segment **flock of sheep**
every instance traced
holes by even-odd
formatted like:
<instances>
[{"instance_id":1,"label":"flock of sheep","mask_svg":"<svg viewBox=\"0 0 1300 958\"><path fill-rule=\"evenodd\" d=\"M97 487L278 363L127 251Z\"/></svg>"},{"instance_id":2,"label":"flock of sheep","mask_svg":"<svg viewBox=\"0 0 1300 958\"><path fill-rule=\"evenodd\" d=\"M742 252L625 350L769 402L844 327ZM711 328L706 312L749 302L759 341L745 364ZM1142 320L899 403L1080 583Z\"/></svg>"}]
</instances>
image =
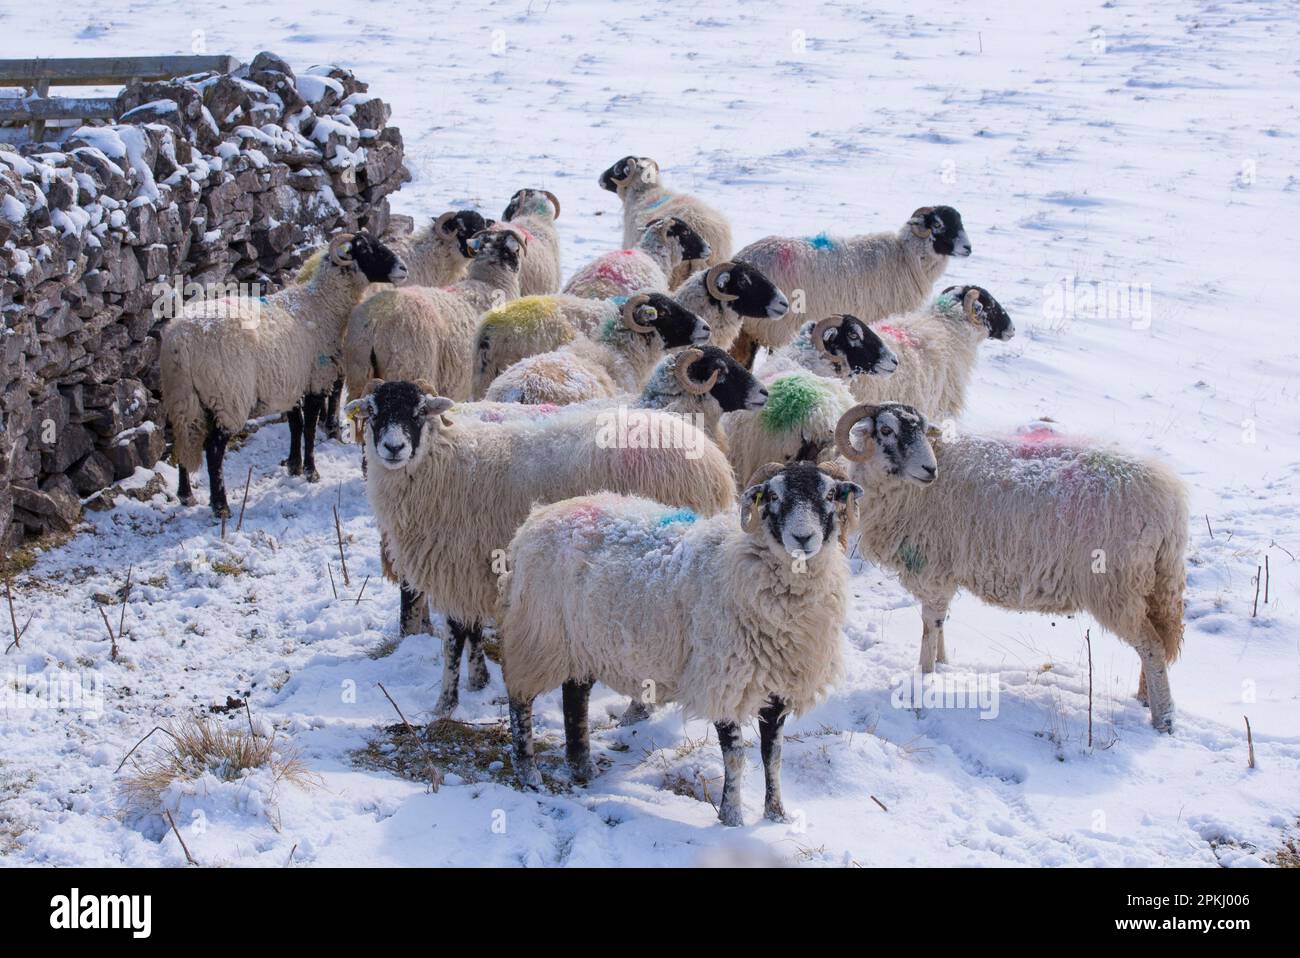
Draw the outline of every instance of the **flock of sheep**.
<instances>
[{"instance_id":1,"label":"flock of sheep","mask_svg":"<svg viewBox=\"0 0 1300 958\"><path fill-rule=\"evenodd\" d=\"M318 418L336 431L340 388L347 388L346 414L364 434L363 472L381 538L385 572L401 584L401 633L430 632L429 606L448 616L439 717L457 708L460 662L467 643L471 690L489 683L482 628L496 625L520 787L541 786L532 748L532 700L562 686L567 761L575 783L596 774L588 743L588 695L596 680L630 697L625 723L670 700L715 723L725 762L721 821L740 824L741 722L758 715L769 819L784 819L779 780L783 719L814 706L840 674L852 533L865 557L894 573L922 605L921 670L947 662L943 623L958 588L1004 608L1061 614L1085 610L1137 650L1143 670L1138 694L1157 729L1170 730L1173 710L1166 668L1181 649L1188 509L1181 482L1164 464L1038 426L1003 436L972 436L930 425L960 415L981 342L1014 335L1008 313L978 285L932 290L952 258L972 253L960 214L946 206L920 208L897 230L856 236L766 237L733 254L730 224L715 208L666 186L653 159L625 156L598 178L623 204L622 246L583 266L561 287L558 198L546 190L518 190L498 223L469 210L449 211L400 241L341 234L305 264L297 283L260 300L194 303L162 332L163 405L172 430L182 503L195 502L189 477L206 452L212 511L229 515L221 467L226 443L254 415L287 411L291 437L288 472L316 480L313 452Z\"/></svg>"}]
</instances>

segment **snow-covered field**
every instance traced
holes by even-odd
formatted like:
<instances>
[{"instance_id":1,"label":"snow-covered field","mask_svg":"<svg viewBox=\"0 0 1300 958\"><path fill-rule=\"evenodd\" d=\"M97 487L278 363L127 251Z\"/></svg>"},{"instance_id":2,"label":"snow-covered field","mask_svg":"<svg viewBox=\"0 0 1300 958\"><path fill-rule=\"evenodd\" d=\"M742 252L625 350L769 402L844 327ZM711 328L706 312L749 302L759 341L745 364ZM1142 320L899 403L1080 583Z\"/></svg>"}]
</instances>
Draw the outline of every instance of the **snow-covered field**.
<instances>
[{"instance_id":1,"label":"snow-covered field","mask_svg":"<svg viewBox=\"0 0 1300 958\"><path fill-rule=\"evenodd\" d=\"M916 603L889 577L866 565L855 576L845 681L821 708L787 725L784 787L794 826L761 822L762 778L753 726L743 830L715 822L722 765L712 728L669 709L629 730L603 719L623 703L608 690L592 695L602 773L588 788L523 796L488 768L436 792L353 757L396 718L379 681L415 722L437 701L441 636L413 636L394 648L398 592L382 578L355 445L323 445L318 486L282 474L287 429L265 428L226 459L236 509L248 466L253 474L244 529L221 540L205 509L125 497L13 583L19 618L35 617L0 671L36 689L69 670L104 685L102 717L41 708L0 711L0 863L60 865L183 865L186 857L163 817L124 811L117 763L152 726L247 694L253 718L302 752L315 784L206 778L164 795L191 852L203 865L673 865L739 859L833 865L1246 865L1267 863L1300 818L1300 359L1291 276L1299 187L1300 21L1295 3L1157 0L1062 4L1008 0L986 14L970 3L716 1L397 3L392 0L185 4L167 0L65 0L57 6L7 3L0 13L0 57L190 52L198 30L208 52L276 51L295 65L343 63L392 104L415 178L395 199L397 211L424 216L469 203L497 216L516 187L541 186L559 194L568 267L618 242L617 200L596 186L598 172L627 152L658 158L666 178L729 212L739 245L765 234L895 229L916 206L948 203L961 210L975 250L944 279L985 285L1013 314L1017 338L984 347L963 429L1007 430L1039 417L1168 458L1188 482L1192 506L1185 650L1170 674L1179 716L1173 736L1156 735L1135 699L1138 656L1088 619L1008 614L959 597L946 630L954 675L997 677L997 717L982 721L976 709L897 709L890 684L912 675L921 636ZM1140 291L1133 314L1055 309L1070 278ZM130 566L133 583L121 658L114 664L94 596L120 589ZM490 687L462 695L459 720L493 724L505 715L498 669ZM542 701L538 726L552 749L563 735L557 693ZM346 533L350 586L341 581L332 508ZM1254 615L1255 572L1268 556L1271 588ZM1087 746L1089 628L1094 665L1093 748ZM1244 715L1251 719L1257 768L1248 770ZM465 731L492 740L490 724Z\"/></svg>"}]
</instances>

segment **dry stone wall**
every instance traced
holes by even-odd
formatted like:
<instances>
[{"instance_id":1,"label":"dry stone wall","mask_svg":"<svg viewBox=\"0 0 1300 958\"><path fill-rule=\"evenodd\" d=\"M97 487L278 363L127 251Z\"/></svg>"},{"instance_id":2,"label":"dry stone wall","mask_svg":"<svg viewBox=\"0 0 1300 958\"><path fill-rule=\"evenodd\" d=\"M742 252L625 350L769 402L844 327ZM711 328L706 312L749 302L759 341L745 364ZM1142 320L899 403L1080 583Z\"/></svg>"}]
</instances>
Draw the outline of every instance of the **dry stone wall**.
<instances>
[{"instance_id":1,"label":"dry stone wall","mask_svg":"<svg viewBox=\"0 0 1300 958\"><path fill-rule=\"evenodd\" d=\"M348 70L324 65L297 75L283 59L264 52L232 75L204 74L167 81L129 84L119 95L119 124L79 128L58 143L0 145L0 544L11 547L25 537L72 528L81 513L81 499L156 462L166 449L159 409L159 331L173 305L199 290L239 284L257 294L284 285L312 247L333 231L366 228L381 235L390 225L387 196L407 180L400 130L388 125L391 110Z\"/></svg>"}]
</instances>

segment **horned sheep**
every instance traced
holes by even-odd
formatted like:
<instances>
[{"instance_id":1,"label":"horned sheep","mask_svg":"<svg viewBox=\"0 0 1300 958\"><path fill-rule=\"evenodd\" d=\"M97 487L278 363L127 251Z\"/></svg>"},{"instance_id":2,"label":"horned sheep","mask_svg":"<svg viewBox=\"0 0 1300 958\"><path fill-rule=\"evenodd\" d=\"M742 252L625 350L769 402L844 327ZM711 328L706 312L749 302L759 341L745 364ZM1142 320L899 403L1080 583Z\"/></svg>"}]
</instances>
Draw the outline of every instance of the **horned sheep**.
<instances>
[{"instance_id":1,"label":"horned sheep","mask_svg":"<svg viewBox=\"0 0 1300 958\"><path fill-rule=\"evenodd\" d=\"M481 314L488 308L518 295L521 267L533 251L516 231L508 228L482 230L467 242L475 257L465 278L444 288L409 287L378 293L359 305L348 320L343 345L343 367L349 396L359 396L371 379L431 378L440 393L455 399L469 399L473 364L474 335Z\"/></svg>"},{"instance_id":2,"label":"horned sheep","mask_svg":"<svg viewBox=\"0 0 1300 958\"><path fill-rule=\"evenodd\" d=\"M616 194L623 203L623 247L631 248L651 220L667 216L677 217L683 220L703 238L710 251L702 263L686 261L676 267L670 279L673 290L701 266L711 267L730 259L733 245L730 224L725 216L693 195L677 192L666 187L661 180L657 162L647 157L626 156L607 168L598 179L602 188Z\"/></svg>"},{"instance_id":3,"label":"horned sheep","mask_svg":"<svg viewBox=\"0 0 1300 958\"><path fill-rule=\"evenodd\" d=\"M502 226L512 227L523 235L529 246L529 254L520 273L520 295L535 295L556 293L560 290L562 278L560 239L555 223L560 214L559 199L550 191L535 189L520 189L513 195L504 212Z\"/></svg>"},{"instance_id":4,"label":"horned sheep","mask_svg":"<svg viewBox=\"0 0 1300 958\"><path fill-rule=\"evenodd\" d=\"M713 720L723 752L724 782L718 814L724 825L742 825L741 781L744 767L741 724L757 714L766 781L765 818L788 822L780 791L781 728L788 713L801 714L815 705L840 675L850 572L840 532L863 489L833 468L772 464L753 477L743 496L742 518L732 511L706 519L658 502L608 493L566 500L534 509L510 542L500 587L500 640L514 751L513 767L521 788L538 789L543 785L532 754L532 701L540 694L562 686L568 763L573 781L588 782L596 772L590 753L587 709L591 685L597 680L624 694L679 702L687 715Z\"/></svg>"},{"instance_id":5,"label":"horned sheep","mask_svg":"<svg viewBox=\"0 0 1300 958\"><path fill-rule=\"evenodd\" d=\"M708 244L680 218L666 217L650 222L634 247L605 254L577 270L563 288L563 293L591 299L608 299L640 292L669 292L670 277L681 262L706 259L710 252Z\"/></svg>"},{"instance_id":6,"label":"horned sheep","mask_svg":"<svg viewBox=\"0 0 1300 958\"><path fill-rule=\"evenodd\" d=\"M922 628L920 667L924 673L947 661L943 626L952 597L963 587L989 605L1059 615L1085 611L1137 650L1143 668L1137 697L1148 704L1155 729L1171 731L1173 714L1167 668L1177 657L1182 643L1188 510L1185 488L1165 464L1087 440L1071 440L1043 427L1009 437L963 436L929 441L925 417L907 405L859 404L845 413L837 428L838 451L851 463L851 476L867 490L860 521L862 553L900 576L900 583L921 602Z\"/></svg>"},{"instance_id":7,"label":"horned sheep","mask_svg":"<svg viewBox=\"0 0 1300 958\"><path fill-rule=\"evenodd\" d=\"M447 716L457 705L459 662L466 639L470 645L470 688L481 688L488 682L480 627L495 614L497 556L534 504L607 490L646 496L709 516L732 506L735 487L727 459L703 432L674 415L649 409L614 416L609 409L481 403L458 404L411 382L387 382L347 405L348 413L366 420L367 492L393 568L404 584L403 613L426 599L449 617L450 635L444 643L443 684L436 713Z\"/></svg>"},{"instance_id":8,"label":"horned sheep","mask_svg":"<svg viewBox=\"0 0 1300 958\"><path fill-rule=\"evenodd\" d=\"M596 341L582 336L557 350L528 357L505 370L486 391L486 400L531 404L548 403L563 405L641 390L666 350L708 343L709 325L662 293L633 295L623 306L618 318L609 318Z\"/></svg>"},{"instance_id":9,"label":"horned sheep","mask_svg":"<svg viewBox=\"0 0 1300 958\"><path fill-rule=\"evenodd\" d=\"M759 345L776 348L791 341L803 318L817 318L840 313L853 314L869 325L894 314L912 311L923 304L952 257L970 256L971 246L958 211L948 206L918 208L898 231L844 237L821 234L806 238L768 236L747 246L735 256L763 270L788 295L801 299L802 310L789 315L785 324L746 324L734 353L749 366Z\"/></svg>"},{"instance_id":10,"label":"horned sheep","mask_svg":"<svg viewBox=\"0 0 1300 958\"><path fill-rule=\"evenodd\" d=\"M182 314L165 325L161 334L160 367L163 412L172 429L179 472L178 496L185 505L195 502L189 478L206 452L212 512L219 517L230 516L222 467L228 440L241 431L252 414L288 412L291 437L290 474L318 480L314 459L315 422L338 375L339 342L349 315L372 282L404 282L408 267L383 243L365 234L345 234L334 236L322 261L308 282L287 287L263 299L245 298L215 299L189 305Z\"/></svg>"}]
</instances>

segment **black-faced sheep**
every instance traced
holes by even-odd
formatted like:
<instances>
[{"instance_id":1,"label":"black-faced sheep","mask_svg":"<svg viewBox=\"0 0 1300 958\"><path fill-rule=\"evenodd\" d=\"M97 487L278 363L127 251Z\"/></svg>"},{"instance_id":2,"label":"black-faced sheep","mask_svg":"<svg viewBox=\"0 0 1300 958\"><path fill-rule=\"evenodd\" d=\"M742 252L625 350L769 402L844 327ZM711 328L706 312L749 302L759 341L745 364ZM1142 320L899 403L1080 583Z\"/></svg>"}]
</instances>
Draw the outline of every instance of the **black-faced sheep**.
<instances>
[{"instance_id":1,"label":"black-faced sheep","mask_svg":"<svg viewBox=\"0 0 1300 958\"><path fill-rule=\"evenodd\" d=\"M523 235L529 245L529 256L525 259L520 276L520 295L539 295L559 292L562 280L560 240L555 223L560 213L560 204L554 193L545 190L521 189L513 195L503 214L503 226L513 227Z\"/></svg>"},{"instance_id":2,"label":"black-faced sheep","mask_svg":"<svg viewBox=\"0 0 1300 958\"><path fill-rule=\"evenodd\" d=\"M604 254L576 271L562 290L566 294L591 299L608 299L619 296L628 296L638 292L669 292L672 273L683 262L706 259L710 252L708 244L684 221L673 216L651 221L634 247Z\"/></svg>"}]
</instances>

